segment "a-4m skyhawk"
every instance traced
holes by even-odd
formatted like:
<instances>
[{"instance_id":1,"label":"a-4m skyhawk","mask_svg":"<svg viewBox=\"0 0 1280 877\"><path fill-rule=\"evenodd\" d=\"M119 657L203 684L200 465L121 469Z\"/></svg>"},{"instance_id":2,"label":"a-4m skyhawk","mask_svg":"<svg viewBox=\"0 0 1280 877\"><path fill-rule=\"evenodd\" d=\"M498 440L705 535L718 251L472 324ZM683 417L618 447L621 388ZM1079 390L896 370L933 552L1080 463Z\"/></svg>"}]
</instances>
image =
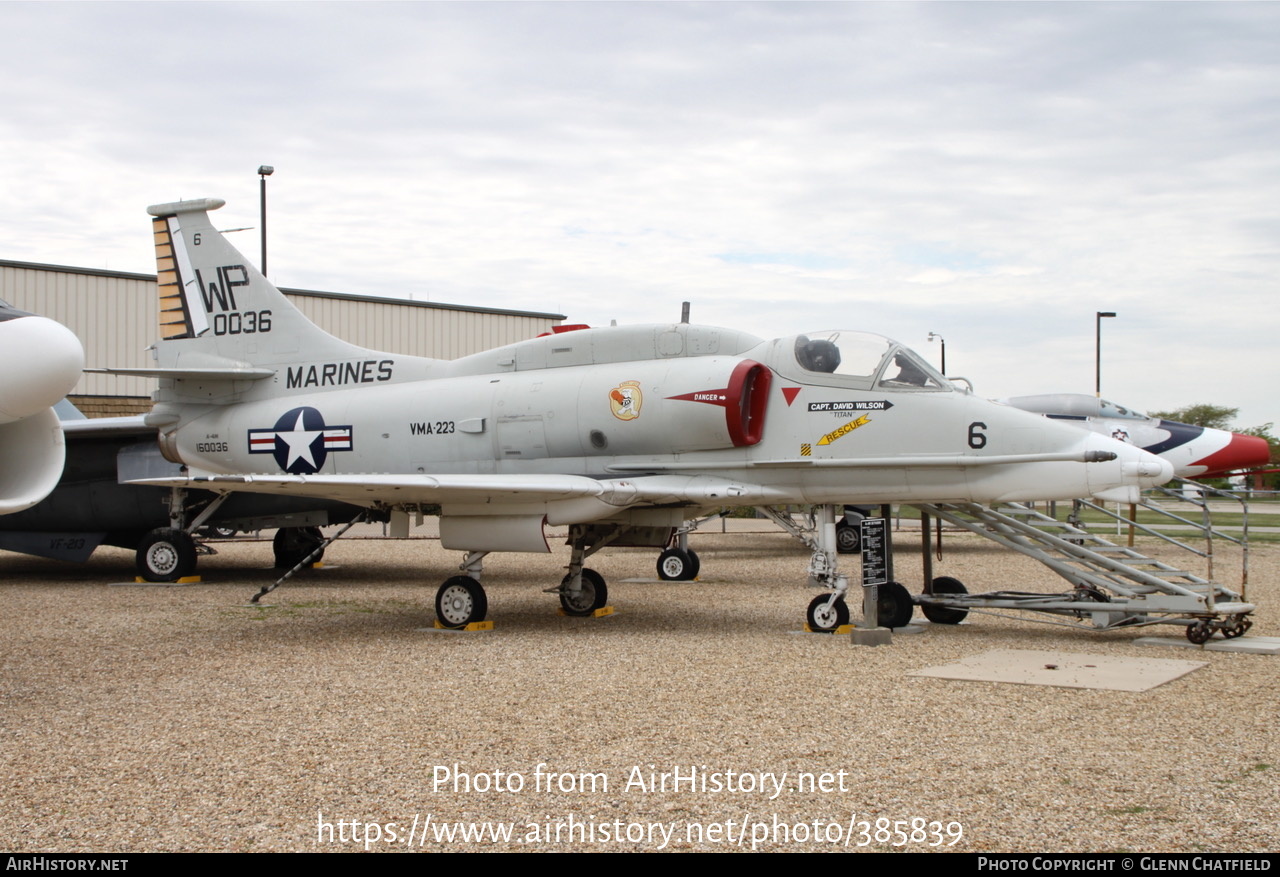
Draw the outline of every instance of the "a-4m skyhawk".
<instances>
[{"instance_id":1,"label":"a-4m skyhawk","mask_svg":"<svg viewBox=\"0 0 1280 877\"><path fill-rule=\"evenodd\" d=\"M664 547L685 520L722 507L813 503L819 507L820 547L808 566L810 584L830 589L810 605L809 622L823 629L848 619L835 542L835 509L847 503L1068 499L1086 496L1125 501L1171 476L1171 465L1137 448L980 398L943 378L915 353L890 339L860 331L825 331L768 340L730 329L683 324L646 325L565 331L450 361L373 351L348 344L310 324L210 223L207 212L224 205L221 200L197 200L152 206L162 316L155 368L139 371L161 378L150 416L166 459L186 466L185 478L148 479L148 483L329 498L389 512L439 504L442 546L466 552L460 571L439 586L435 611L445 625L459 627L485 618L489 607L481 582L482 560L489 551L548 551L547 526L569 526L570 564L557 592L567 614L588 615L606 602L606 583L585 561L606 544ZM164 567L194 556L181 531L169 530L153 544L154 562Z\"/></svg>"}]
</instances>

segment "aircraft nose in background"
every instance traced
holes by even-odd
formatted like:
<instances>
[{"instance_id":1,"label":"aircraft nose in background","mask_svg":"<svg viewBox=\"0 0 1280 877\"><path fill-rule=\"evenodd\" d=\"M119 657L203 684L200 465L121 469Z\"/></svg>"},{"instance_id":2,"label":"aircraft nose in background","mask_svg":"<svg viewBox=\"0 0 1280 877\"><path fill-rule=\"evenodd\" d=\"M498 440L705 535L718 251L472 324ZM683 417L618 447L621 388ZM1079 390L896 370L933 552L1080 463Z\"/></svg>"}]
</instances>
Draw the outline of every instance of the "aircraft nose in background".
<instances>
[{"instance_id":1,"label":"aircraft nose in background","mask_svg":"<svg viewBox=\"0 0 1280 877\"><path fill-rule=\"evenodd\" d=\"M1197 461L1193 465L1206 467L1205 474L1223 473L1266 464L1270 459L1270 447L1264 439L1254 436L1239 434L1232 434L1227 445L1219 450Z\"/></svg>"},{"instance_id":2,"label":"aircraft nose in background","mask_svg":"<svg viewBox=\"0 0 1280 877\"><path fill-rule=\"evenodd\" d=\"M70 392L79 379L84 365L84 351L78 339L69 329L54 321L40 316L25 315L17 318L0 321L0 374L5 375L3 390L0 394L0 422L10 422L31 416L52 406Z\"/></svg>"}]
</instances>

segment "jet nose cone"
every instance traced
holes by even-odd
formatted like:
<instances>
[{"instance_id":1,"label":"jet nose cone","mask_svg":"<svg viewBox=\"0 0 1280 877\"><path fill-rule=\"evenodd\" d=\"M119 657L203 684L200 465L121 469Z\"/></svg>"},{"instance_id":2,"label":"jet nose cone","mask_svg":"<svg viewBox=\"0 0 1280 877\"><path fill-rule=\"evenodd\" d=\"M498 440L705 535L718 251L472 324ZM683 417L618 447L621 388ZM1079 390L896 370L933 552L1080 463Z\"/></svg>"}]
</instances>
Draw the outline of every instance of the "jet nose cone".
<instances>
[{"instance_id":1,"label":"jet nose cone","mask_svg":"<svg viewBox=\"0 0 1280 877\"><path fill-rule=\"evenodd\" d=\"M1160 485L1174 477L1174 467L1169 461L1130 444L1095 435L1093 445L1098 450L1109 451L1115 455L1113 462L1093 466L1090 472L1090 484L1092 495L1099 500L1136 503L1143 489Z\"/></svg>"},{"instance_id":2,"label":"jet nose cone","mask_svg":"<svg viewBox=\"0 0 1280 877\"><path fill-rule=\"evenodd\" d=\"M1165 483L1173 478L1175 470L1173 464L1158 456L1139 450L1143 457L1142 459L1125 462L1123 468L1126 479L1131 479L1142 488L1154 487Z\"/></svg>"},{"instance_id":3,"label":"jet nose cone","mask_svg":"<svg viewBox=\"0 0 1280 877\"><path fill-rule=\"evenodd\" d=\"M15 421L28 417L54 405L72 389L80 378L84 363L83 347L71 331L57 322L38 316L23 316L0 322L0 372L4 377L0 389L0 423Z\"/></svg>"},{"instance_id":4,"label":"jet nose cone","mask_svg":"<svg viewBox=\"0 0 1280 877\"><path fill-rule=\"evenodd\" d=\"M1233 471L1267 464L1270 460L1270 446L1263 438L1240 434L1232 434L1226 446L1219 450L1197 461L1192 465L1205 467L1204 476L1220 475Z\"/></svg>"}]
</instances>

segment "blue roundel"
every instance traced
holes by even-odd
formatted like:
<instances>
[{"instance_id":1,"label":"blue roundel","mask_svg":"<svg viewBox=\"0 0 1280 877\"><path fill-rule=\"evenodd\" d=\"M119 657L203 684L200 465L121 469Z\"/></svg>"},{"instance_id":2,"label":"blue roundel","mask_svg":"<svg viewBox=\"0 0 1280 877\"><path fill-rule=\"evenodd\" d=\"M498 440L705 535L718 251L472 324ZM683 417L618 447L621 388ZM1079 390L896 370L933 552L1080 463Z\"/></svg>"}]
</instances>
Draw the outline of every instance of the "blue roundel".
<instances>
[{"instance_id":1,"label":"blue roundel","mask_svg":"<svg viewBox=\"0 0 1280 877\"><path fill-rule=\"evenodd\" d=\"M312 474L322 469L330 452L352 450L352 427L326 425L320 410L306 406L292 409L280 417L272 428L249 430L250 453L271 453L280 469L289 474Z\"/></svg>"}]
</instances>

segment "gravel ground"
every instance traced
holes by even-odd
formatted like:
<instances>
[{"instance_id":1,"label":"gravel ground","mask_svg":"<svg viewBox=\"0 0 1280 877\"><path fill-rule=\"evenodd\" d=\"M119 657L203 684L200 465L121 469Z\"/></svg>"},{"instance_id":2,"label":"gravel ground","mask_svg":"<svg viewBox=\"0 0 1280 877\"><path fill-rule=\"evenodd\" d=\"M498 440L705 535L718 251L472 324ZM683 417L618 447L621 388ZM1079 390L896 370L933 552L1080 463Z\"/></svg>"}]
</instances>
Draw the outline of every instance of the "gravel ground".
<instances>
[{"instance_id":1,"label":"gravel ground","mask_svg":"<svg viewBox=\"0 0 1280 877\"><path fill-rule=\"evenodd\" d=\"M132 554L103 548L87 566L70 566L0 552L7 611L0 625L0 848L18 851L285 850L364 849L401 849L415 819L414 849L717 849L753 846L805 850L891 847L895 820L904 820L909 850L964 835L951 849L969 851L1272 851L1279 847L1278 658L1138 647L1136 637L1173 628L1100 634L990 616L895 638L891 647L855 648L843 637L798 634L811 593L801 587L806 552L782 534L694 535L703 563L702 582L625 582L653 576L654 550L606 549L590 561L608 580L616 616L592 620L557 617L555 597L540 591L561 578L566 549L549 556L491 555L486 570L492 633L431 633L433 591L460 559L431 540L345 540L330 548L330 566L287 584L262 608L247 608L246 599L270 578L268 545L227 542L201 564L205 584L178 588L107 586L132 579ZM999 647L1207 661L1207 668L1143 694L910 678L907 672ZM935 573L954 575L974 589L1059 590L1061 583L1036 565L967 536L953 536ZM1255 548L1249 598L1262 605L1252 634L1279 636L1280 545ZM434 839L454 821L513 831L511 840ZM696 769L709 786L652 789L649 775ZM897 578L919 591L919 549L904 537Z\"/></svg>"}]
</instances>

